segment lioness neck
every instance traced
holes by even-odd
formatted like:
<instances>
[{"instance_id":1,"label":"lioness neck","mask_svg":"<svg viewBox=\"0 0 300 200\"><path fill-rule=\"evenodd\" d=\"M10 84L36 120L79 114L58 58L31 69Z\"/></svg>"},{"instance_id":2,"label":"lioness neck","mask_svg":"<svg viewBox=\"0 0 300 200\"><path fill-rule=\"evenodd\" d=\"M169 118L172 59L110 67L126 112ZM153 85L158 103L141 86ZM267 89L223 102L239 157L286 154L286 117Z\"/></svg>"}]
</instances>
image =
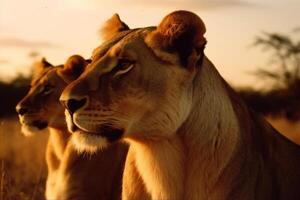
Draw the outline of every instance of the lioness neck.
<instances>
[{"instance_id":1,"label":"lioness neck","mask_svg":"<svg viewBox=\"0 0 300 200\"><path fill-rule=\"evenodd\" d=\"M142 142L144 143L131 142L131 147L136 151L136 164L147 189L153 199L221 199L227 196L231 191L226 187L230 184L224 186L222 181L224 174L231 173L233 178L226 177L226 181L233 182L235 172L240 174L239 170L235 171L227 170L235 167L240 168L237 163L242 163L235 159L240 152L240 134L238 122L231 100L226 90L226 86L217 71L209 60L205 58L196 78L194 84L194 97L191 112L187 119L172 138L162 140L159 142Z\"/></svg>"},{"instance_id":2,"label":"lioness neck","mask_svg":"<svg viewBox=\"0 0 300 200\"><path fill-rule=\"evenodd\" d=\"M130 148L134 153L137 170L144 181L146 190L150 195L152 200L153 199L180 200L183 199L184 187L184 163L185 165L184 158L184 149L181 141L179 137L173 137L175 138L166 139L162 141L144 141L142 142L130 141Z\"/></svg>"},{"instance_id":3,"label":"lioness neck","mask_svg":"<svg viewBox=\"0 0 300 200\"><path fill-rule=\"evenodd\" d=\"M70 136L70 134L67 129L68 128L55 128L49 127L49 133L50 131L49 138L49 143L51 144L53 151L53 152L60 161L62 158L67 144Z\"/></svg>"},{"instance_id":4,"label":"lioness neck","mask_svg":"<svg viewBox=\"0 0 300 200\"><path fill-rule=\"evenodd\" d=\"M233 180L236 172L230 172L232 176L226 178L227 183L222 183L222 179L229 169L233 167L240 169L235 160L236 155L241 152L240 145L241 134L239 128L239 123L235 113L230 95L226 87L226 84L213 65L207 58L204 58L203 63L200 67L199 71L195 78L194 85L193 103L191 112L188 118L181 128L178 130L178 134L182 135L184 141L183 142L187 148L186 161L187 170L186 177L186 183L188 186L185 191L186 199L225 199L226 195L231 191L227 188ZM189 196L191 194L194 196Z\"/></svg>"}]
</instances>

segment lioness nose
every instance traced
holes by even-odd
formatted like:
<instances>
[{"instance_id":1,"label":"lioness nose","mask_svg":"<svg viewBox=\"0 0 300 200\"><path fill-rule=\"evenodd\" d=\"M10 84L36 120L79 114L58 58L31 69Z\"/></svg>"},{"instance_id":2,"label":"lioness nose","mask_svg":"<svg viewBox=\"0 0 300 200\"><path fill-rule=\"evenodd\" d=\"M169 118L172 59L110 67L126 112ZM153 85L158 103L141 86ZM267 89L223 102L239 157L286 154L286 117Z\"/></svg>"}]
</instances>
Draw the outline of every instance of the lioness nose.
<instances>
[{"instance_id":1,"label":"lioness nose","mask_svg":"<svg viewBox=\"0 0 300 200\"><path fill-rule=\"evenodd\" d=\"M87 98L86 97L84 98L79 100L77 99L69 99L66 101L62 101L63 105L67 108L65 109L68 109L71 114L75 113L78 109L82 108L86 103L87 102Z\"/></svg>"},{"instance_id":2,"label":"lioness nose","mask_svg":"<svg viewBox=\"0 0 300 200\"><path fill-rule=\"evenodd\" d=\"M27 113L28 111L28 109L23 107L17 106L16 109L17 113L22 116L23 115Z\"/></svg>"}]
</instances>

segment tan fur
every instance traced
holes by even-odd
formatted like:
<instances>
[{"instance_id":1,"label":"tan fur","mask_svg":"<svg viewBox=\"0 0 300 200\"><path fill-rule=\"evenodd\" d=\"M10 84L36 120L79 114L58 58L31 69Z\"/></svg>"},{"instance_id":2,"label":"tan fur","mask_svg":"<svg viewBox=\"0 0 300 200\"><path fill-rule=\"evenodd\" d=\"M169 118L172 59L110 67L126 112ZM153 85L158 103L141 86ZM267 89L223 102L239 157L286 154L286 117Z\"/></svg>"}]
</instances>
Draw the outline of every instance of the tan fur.
<instances>
[{"instance_id":1,"label":"tan fur","mask_svg":"<svg viewBox=\"0 0 300 200\"><path fill-rule=\"evenodd\" d=\"M108 40L112 38L118 33L125 30L128 30L129 28L125 23L121 21L119 16L118 14L114 14L110 19L106 21L105 25L101 28L100 32L100 36L101 34L103 40Z\"/></svg>"},{"instance_id":2,"label":"tan fur","mask_svg":"<svg viewBox=\"0 0 300 200\"><path fill-rule=\"evenodd\" d=\"M17 107L18 112L22 108L28 109L27 113L20 115L20 120L25 130L34 126L33 122L37 120L42 120L46 122L50 133L46 151L46 158L48 170L48 174L45 193L46 199L52 200L89 199L120 199L121 195L121 187L120 187L127 147L123 145L117 144L106 149L100 152L96 152L92 155L77 151L69 140L71 135L68 131L64 118L64 111L58 100L62 91L66 86L69 80L72 80L80 75L88 63L81 57L76 55L69 58L64 66L53 67L51 65L43 67L45 59L37 66L39 69L34 78L29 93L20 102ZM43 89L48 83L54 86L48 94L43 94Z\"/></svg>"},{"instance_id":3,"label":"tan fur","mask_svg":"<svg viewBox=\"0 0 300 200\"><path fill-rule=\"evenodd\" d=\"M110 45L106 52L95 58L86 72L78 79L70 84L62 93L61 100L66 103L71 99L78 101L86 100L67 123L78 127L73 137L89 137L76 144L81 150L89 146L102 148L112 141L124 140L130 144L123 177L123 199L185 200L219 200L232 199L236 200L281 199L300 199L300 148L276 132L267 122L247 108L236 94L223 79L203 52L206 41L204 37L205 27L201 19L194 14L186 11L176 11L167 16L156 29L144 28L133 31ZM127 71L116 77L120 72Z\"/></svg>"}]
</instances>

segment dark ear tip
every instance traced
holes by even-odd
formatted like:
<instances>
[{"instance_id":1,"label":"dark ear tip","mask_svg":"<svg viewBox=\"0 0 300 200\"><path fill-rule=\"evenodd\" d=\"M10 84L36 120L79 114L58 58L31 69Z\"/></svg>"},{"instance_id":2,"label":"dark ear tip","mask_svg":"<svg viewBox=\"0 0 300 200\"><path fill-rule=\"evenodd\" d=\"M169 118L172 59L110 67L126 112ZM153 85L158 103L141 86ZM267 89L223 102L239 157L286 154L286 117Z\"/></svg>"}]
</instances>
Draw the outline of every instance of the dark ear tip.
<instances>
[{"instance_id":1,"label":"dark ear tip","mask_svg":"<svg viewBox=\"0 0 300 200\"><path fill-rule=\"evenodd\" d=\"M74 65L84 65L86 61L82 56L78 55L74 55L70 56L67 60L65 64L65 66L70 67L72 67Z\"/></svg>"},{"instance_id":2,"label":"dark ear tip","mask_svg":"<svg viewBox=\"0 0 300 200\"><path fill-rule=\"evenodd\" d=\"M112 17L112 18L116 18L121 21L120 17L118 13L114 13Z\"/></svg>"},{"instance_id":3,"label":"dark ear tip","mask_svg":"<svg viewBox=\"0 0 300 200\"><path fill-rule=\"evenodd\" d=\"M60 70L60 73L65 77L70 80L74 80L76 78L83 72L85 68L88 64L88 61L83 58L82 56L78 55L73 55L69 57L65 63L62 70Z\"/></svg>"},{"instance_id":4,"label":"dark ear tip","mask_svg":"<svg viewBox=\"0 0 300 200\"><path fill-rule=\"evenodd\" d=\"M120 31L122 31L130 29L129 26L122 21L118 13L116 13L111 17L114 18L121 23L122 26L121 27L119 30Z\"/></svg>"},{"instance_id":5,"label":"dark ear tip","mask_svg":"<svg viewBox=\"0 0 300 200\"><path fill-rule=\"evenodd\" d=\"M204 23L200 17L194 13L188 11L180 10L179 11L175 11L169 14L165 17L163 19L155 31L150 34L147 38L148 43L154 46L169 50L177 50L180 48L192 50L190 49L195 48L202 48L206 41L204 34L206 32L206 28Z\"/></svg>"},{"instance_id":6,"label":"dark ear tip","mask_svg":"<svg viewBox=\"0 0 300 200\"><path fill-rule=\"evenodd\" d=\"M65 63L62 68L58 69L58 73L61 78L67 83L68 83L74 80L80 76L83 72L87 64L88 64L82 56L76 55L72 55L74 56L70 56Z\"/></svg>"},{"instance_id":7,"label":"dark ear tip","mask_svg":"<svg viewBox=\"0 0 300 200\"><path fill-rule=\"evenodd\" d=\"M169 53L177 52L181 63L185 66L194 66L195 60L198 59L199 54L202 54L203 52L206 41L204 34L206 31L205 24L199 16L194 13L187 11L179 10L166 15L158 26L157 29L149 34L146 39L147 44L153 48L160 49Z\"/></svg>"},{"instance_id":8,"label":"dark ear tip","mask_svg":"<svg viewBox=\"0 0 300 200\"><path fill-rule=\"evenodd\" d=\"M159 25L158 29L161 33L169 35L170 34L176 34L176 31L180 32L183 29L187 27L194 28L197 32L197 33L202 35L206 32L206 28L204 23L200 17L194 13L193 13L189 11L179 10L171 13L166 16ZM170 31L173 27L173 31L175 32Z\"/></svg>"},{"instance_id":9,"label":"dark ear tip","mask_svg":"<svg viewBox=\"0 0 300 200\"><path fill-rule=\"evenodd\" d=\"M54 66L48 62L45 57L42 57L41 61L39 62L41 63L43 67L47 67Z\"/></svg>"},{"instance_id":10,"label":"dark ear tip","mask_svg":"<svg viewBox=\"0 0 300 200\"><path fill-rule=\"evenodd\" d=\"M110 39L118 33L124 31L129 30L129 29L128 25L123 22L120 18L120 17L116 12L113 16L108 19L99 31L100 35L102 39L106 40Z\"/></svg>"}]
</instances>

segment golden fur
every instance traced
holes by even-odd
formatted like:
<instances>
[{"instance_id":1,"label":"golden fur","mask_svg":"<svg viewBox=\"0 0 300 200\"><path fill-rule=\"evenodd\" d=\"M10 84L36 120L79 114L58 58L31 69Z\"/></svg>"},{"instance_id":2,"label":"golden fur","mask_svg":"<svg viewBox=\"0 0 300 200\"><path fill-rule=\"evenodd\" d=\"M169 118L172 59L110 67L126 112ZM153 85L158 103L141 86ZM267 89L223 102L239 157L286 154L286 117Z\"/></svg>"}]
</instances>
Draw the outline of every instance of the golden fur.
<instances>
[{"instance_id":1,"label":"golden fur","mask_svg":"<svg viewBox=\"0 0 300 200\"><path fill-rule=\"evenodd\" d=\"M105 24L100 30L100 34L103 40L108 40L114 37L120 32L128 30L129 28L125 23L121 21L119 16L118 14L114 14Z\"/></svg>"},{"instance_id":2,"label":"golden fur","mask_svg":"<svg viewBox=\"0 0 300 200\"><path fill-rule=\"evenodd\" d=\"M59 97L62 91L70 81L78 77L83 71L88 62L76 55L69 58L65 65L54 67L44 59L36 65L35 75L32 81L30 90L26 96L21 100L17 107L23 132L27 135L37 134L39 129L43 129L48 127L50 133L46 153L46 158L48 170L48 174L45 194L47 199L52 200L56 199L61 200L80 199L84 200L91 199L120 199L121 195L121 187L120 187L127 147L117 144L109 148L91 155L80 153L75 149L69 139L71 135L68 131L64 118L64 110L62 106L59 102Z\"/></svg>"},{"instance_id":3,"label":"golden fur","mask_svg":"<svg viewBox=\"0 0 300 200\"><path fill-rule=\"evenodd\" d=\"M62 94L61 99L66 105L70 100L84 103L75 112L71 114L67 123L75 127L73 138L80 138L76 144L77 148L89 150L99 148L120 140L126 140L130 145L123 177L123 199L185 200L217 200L234 199L238 200L279 199L300 199L300 148L276 132L267 122L247 108L236 94L223 79L203 52L206 41L204 37L205 27L201 19L195 14L185 11L176 11L165 17L157 28L153 27L137 29L117 34L115 38L122 36L118 39L108 41L109 47L100 53L99 49L94 52L91 65L80 78L71 83Z\"/></svg>"}]
</instances>

